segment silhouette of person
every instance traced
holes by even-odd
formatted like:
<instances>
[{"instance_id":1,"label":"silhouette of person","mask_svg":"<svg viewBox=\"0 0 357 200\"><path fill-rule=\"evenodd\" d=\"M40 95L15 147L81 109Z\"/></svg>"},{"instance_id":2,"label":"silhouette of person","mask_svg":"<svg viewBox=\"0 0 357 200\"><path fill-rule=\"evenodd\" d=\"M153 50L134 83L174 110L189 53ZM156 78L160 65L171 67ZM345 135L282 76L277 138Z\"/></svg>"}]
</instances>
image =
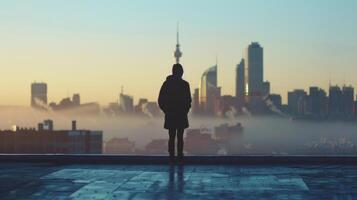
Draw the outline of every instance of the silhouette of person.
<instances>
[{"instance_id":1,"label":"silhouette of person","mask_svg":"<svg viewBox=\"0 0 357 200\"><path fill-rule=\"evenodd\" d=\"M167 186L166 199L180 199L183 197L181 196L184 192L185 186L184 169L184 165L178 165L177 167L173 165L170 165L168 171L168 181Z\"/></svg>"},{"instance_id":2,"label":"silhouette of person","mask_svg":"<svg viewBox=\"0 0 357 200\"><path fill-rule=\"evenodd\" d=\"M191 107L191 96L189 83L182 79L183 71L183 67L179 64L174 64L172 70L172 74L167 77L161 88L158 100L159 107L165 114L165 119L164 128L169 130L168 152L170 156L170 160L174 162L175 152L175 139L177 135L177 156L181 161L183 158L183 139L184 129L189 127L187 115Z\"/></svg>"}]
</instances>

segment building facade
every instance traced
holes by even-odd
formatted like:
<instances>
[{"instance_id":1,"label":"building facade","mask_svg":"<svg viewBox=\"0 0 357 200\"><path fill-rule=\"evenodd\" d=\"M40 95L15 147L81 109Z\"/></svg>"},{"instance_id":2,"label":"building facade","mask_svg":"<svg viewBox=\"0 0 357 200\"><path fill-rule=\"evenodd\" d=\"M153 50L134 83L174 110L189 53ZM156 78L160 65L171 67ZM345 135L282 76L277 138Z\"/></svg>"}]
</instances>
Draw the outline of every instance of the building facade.
<instances>
[{"instance_id":1,"label":"building facade","mask_svg":"<svg viewBox=\"0 0 357 200\"><path fill-rule=\"evenodd\" d=\"M245 90L247 95L252 96L261 96L263 92L263 49L260 45L260 44L256 42L252 42L246 49L244 54L245 68L245 73L244 71L245 79Z\"/></svg>"},{"instance_id":2,"label":"building facade","mask_svg":"<svg viewBox=\"0 0 357 200\"><path fill-rule=\"evenodd\" d=\"M345 117L349 118L353 116L354 104L354 88L351 86L343 86L342 89L342 95L343 93L342 99L343 109L343 113Z\"/></svg>"},{"instance_id":3,"label":"building facade","mask_svg":"<svg viewBox=\"0 0 357 200\"><path fill-rule=\"evenodd\" d=\"M240 101L244 101L245 91L244 71L245 66L244 63L244 59L241 59L240 63L236 66L236 75L235 94L236 98Z\"/></svg>"},{"instance_id":4,"label":"building facade","mask_svg":"<svg viewBox=\"0 0 357 200\"><path fill-rule=\"evenodd\" d=\"M295 116L301 116L305 115L306 111L306 99L307 95L305 91L301 89L295 89L294 91L288 92L288 109L290 113L291 114Z\"/></svg>"},{"instance_id":5,"label":"building facade","mask_svg":"<svg viewBox=\"0 0 357 200\"><path fill-rule=\"evenodd\" d=\"M343 96L341 88L338 86L330 86L329 88L328 107L328 113L329 117L335 118L339 118L342 117L343 113Z\"/></svg>"},{"instance_id":6,"label":"building facade","mask_svg":"<svg viewBox=\"0 0 357 200\"><path fill-rule=\"evenodd\" d=\"M328 104L327 103L327 97L326 92L322 89L318 87L310 87L309 90L309 95L307 99L307 106L308 114L313 117L316 118L322 118L326 117L327 113Z\"/></svg>"},{"instance_id":7,"label":"building facade","mask_svg":"<svg viewBox=\"0 0 357 200\"><path fill-rule=\"evenodd\" d=\"M200 98L200 107L202 111L203 114L210 115L214 115L217 108L218 108L218 104L221 93L221 88L217 86L217 65L214 66L209 68L203 73L203 74L201 78L199 94Z\"/></svg>"},{"instance_id":8,"label":"building facade","mask_svg":"<svg viewBox=\"0 0 357 200\"><path fill-rule=\"evenodd\" d=\"M132 113L134 110L133 97L128 95L126 95L122 93L121 92L119 99L120 99L119 104L122 112L127 113Z\"/></svg>"},{"instance_id":9,"label":"building facade","mask_svg":"<svg viewBox=\"0 0 357 200\"><path fill-rule=\"evenodd\" d=\"M38 129L32 128L23 128L14 126L13 130L0 130L0 153L14 153L44 154L53 153L70 154L102 154L102 146L103 140L102 131L81 130L77 130L75 122L72 122L72 130L54 130L52 120L47 120L38 124Z\"/></svg>"},{"instance_id":10,"label":"building facade","mask_svg":"<svg viewBox=\"0 0 357 200\"><path fill-rule=\"evenodd\" d=\"M31 84L31 107L36 108L45 108L45 107L47 104L47 84L45 83L39 83L35 82Z\"/></svg>"}]
</instances>

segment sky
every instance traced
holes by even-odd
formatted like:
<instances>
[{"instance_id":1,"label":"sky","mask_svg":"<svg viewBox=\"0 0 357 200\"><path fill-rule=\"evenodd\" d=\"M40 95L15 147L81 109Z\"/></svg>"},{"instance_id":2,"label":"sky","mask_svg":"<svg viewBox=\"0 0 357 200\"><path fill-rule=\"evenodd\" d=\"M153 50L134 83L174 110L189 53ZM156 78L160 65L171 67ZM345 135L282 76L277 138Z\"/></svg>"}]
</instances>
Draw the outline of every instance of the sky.
<instances>
[{"instance_id":1,"label":"sky","mask_svg":"<svg viewBox=\"0 0 357 200\"><path fill-rule=\"evenodd\" d=\"M170 72L174 61L173 53L176 41L176 25L178 20L180 25L180 41L183 54L181 61L185 71L184 78L191 84L191 91L198 86L201 75L205 69L215 64L218 57L218 83L222 88L222 94L234 94L235 82L235 68L242 57L244 49L253 41L259 42L264 49L264 79L271 82L271 92L281 94L285 103L287 91L299 88L306 89L310 86L319 86L327 90L330 79L332 84L357 86L357 1L351 0L252 0L248 1L230 0L182 0L178 1L162 0L145 1L133 0L85 0L59 0L55 1L41 0L0 0L0 105L30 105L30 84L35 81L48 83L48 100L56 102L75 93L80 93L83 102L97 101L102 105L117 101L122 85L125 93L134 96L135 103L140 97L155 101L162 83Z\"/></svg>"}]
</instances>

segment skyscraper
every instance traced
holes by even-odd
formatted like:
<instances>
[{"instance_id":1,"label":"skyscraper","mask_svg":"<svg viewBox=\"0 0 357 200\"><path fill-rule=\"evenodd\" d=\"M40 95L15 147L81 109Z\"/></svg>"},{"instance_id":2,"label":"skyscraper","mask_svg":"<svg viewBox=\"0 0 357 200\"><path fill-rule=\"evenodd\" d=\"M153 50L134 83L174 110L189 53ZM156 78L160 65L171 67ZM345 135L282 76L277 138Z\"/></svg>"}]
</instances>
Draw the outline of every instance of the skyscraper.
<instances>
[{"instance_id":1,"label":"skyscraper","mask_svg":"<svg viewBox=\"0 0 357 200\"><path fill-rule=\"evenodd\" d=\"M182 52L180 51L179 36L179 26L177 23L177 41L176 48L174 54L175 60L176 58L176 63L177 63L181 62L179 61L182 56Z\"/></svg>"},{"instance_id":2,"label":"skyscraper","mask_svg":"<svg viewBox=\"0 0 357 200\"><path fill-rule=\"evenodd\" d=\"M199 97L199 88L195 88L194 91L192 99L193 100L192 105L192 112L194 115L198 115L200 112Z\"/></svg>"},{"instance_id":3,"label":"skyscraper","mask_svg":"<svg viewBox=\"0 0 357 200\"><path fill-rule=\"evenodd\" d=\"M72 101L73 105L78 106L80 105L80 94L73 94Z\"/></svg>"},{"instance_id":4,"label":"skyscraper","mask_svg":"<svg viewBox=\"0 0 357 200\"><path fill-rule=\"evenodd\" d=\"M235 87L236 91L236 98L240 101L244 100L244 93L245 95L244 87L245 83L244 78L244 59L241 59L240 63L237 65L236 70L236 83Z\"/></svg>"},{"instance_id":5,"label":"skyscraper","mask_svg":"<svg viewBox=\"0 0 357 200\"><path fill-rule=\"evenodd\" d=\"M295 89L294 91L288 92L288 106L289 112L293 115L297 116L301 116L305 114L306 108L306 97L307 95L305 91L301 89Z\"/></svg>"},{"instance_id":6,"label":"skyscraper","mask_svg":"<svg viewBox=\"0 0 357 200\"><path fill-rule=\"evenodd\" d=\"M252 96L261 96L263 92L263 48L256 42L252 42L246 49L245 54L244 52L245 70L244 74L245 76L245 90L247 95Z\"/></svg>"},{"instance_id":7,"label":"skyscraper","mask_svg":"<svg viewBox=\"0 0 357 200\"><path fill-rule=\"evenodd\" d=\"M341 117L343 113L343 94L341 88L338 86L330 86L329 88L328 107L328 112L329 116L334 118L339 117Z\"/></svg>"},{"instance_id":8,"label":"skyscraper","mask_svg":"<svg viewBox=\"0 0 357 200\"><path fill-rule=\"evenodd\" d=\"M220 87L217 87L217 65L216 65L207 69L203 74L201 78L200 88L199 93L200 91L200 106L205 114L214 114L215 110L215 109L218 105L218 103L220 95L221 90Z\"/></svg>"},{"instance_id":9,"label":"skyscraper","mask_svg":"<svg viewBox=\"0 0 357 200\"><path fill-rule=\"evenodd\" d=\"M133 98L132 96L126 95L124 94L123 85L121 88L121 92L119 98L119 106L122 112L127 113L132 113L134 111Z\"/></svg>"},{"instance_id":10,"label":"skyscraper","mask_svg":"<svg viewBox=\"0 0 357 200\"><path fill-rule=\"evenodd\" d=\"M265 81L264 83L263 81L262 88L262 96L268 96L270 93L270 82L269 81Z\"/></svg>"},{"instance_id":11,"label":"skyscraper","mask_svg":"<svg viewBox=\"0 0 357 200\"><path fill-rule=\"evenodd\" d=\"M309 94L307 98L307 109L309 113L312 117L317 117L322 118L320 117L325 117L327 113L327 98L326 93L323 89L316 87L310 87L309 90Z\"/></svg>"},{"instance_id":12,"label":"skyscraper","mask_svg":"<svg viewBox=\"0 0 357 200\"><path fill-rule=\"evenodd\" d=\"M134 110L133 99L134 98L128 95L126 95L122 93L120 95L120 107L122 112L127 113L132 113Z\"/></svg>"},{"instance_id":13,"label":"skyscraper","mask_svg":"<svg viewBox=\"0 0 357 200\"><path fill-rule=\"evenodd\" d=\"M47 105L47 84L45 83L37 83L35 82L31 84L31 106L34 108L44 108L44 105Z\"/></svg>"},{"instance_id":14,"label":"skyscraper","mask_svg":"<svg viewBox=\"0 0 357 200\"><path fill-rule=\"evenodd\" d=\"M343 112L345 117L351 117L353 113L354 105L354 88L351 86L343 86L342 91L343 95L342 100L343 108Z\"/></svg>"}]
</instances>

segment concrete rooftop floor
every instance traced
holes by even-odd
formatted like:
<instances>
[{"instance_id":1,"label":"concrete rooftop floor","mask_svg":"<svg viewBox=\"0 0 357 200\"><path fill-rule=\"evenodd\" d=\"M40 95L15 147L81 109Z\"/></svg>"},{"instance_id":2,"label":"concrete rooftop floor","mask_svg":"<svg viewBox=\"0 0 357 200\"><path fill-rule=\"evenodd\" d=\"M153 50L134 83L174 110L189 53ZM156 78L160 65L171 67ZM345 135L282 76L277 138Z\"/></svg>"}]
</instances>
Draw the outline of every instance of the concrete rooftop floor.
<instances>
[{"instance_id":1,"label":"concrete rooftop floor","mask_svg":"<svg viewBox=\"0 0 357 200\"><path fill-rule=\"evenodd\" d=\"M305 199L357 199L357 166L349 165L217 165L115 165L81 164L73 165L65 164L1 162L0 167L0 199L4 200L9 199L49 199L53 200L60 199L169 199L246 199Z\"/></svg>"}]
</instances>

